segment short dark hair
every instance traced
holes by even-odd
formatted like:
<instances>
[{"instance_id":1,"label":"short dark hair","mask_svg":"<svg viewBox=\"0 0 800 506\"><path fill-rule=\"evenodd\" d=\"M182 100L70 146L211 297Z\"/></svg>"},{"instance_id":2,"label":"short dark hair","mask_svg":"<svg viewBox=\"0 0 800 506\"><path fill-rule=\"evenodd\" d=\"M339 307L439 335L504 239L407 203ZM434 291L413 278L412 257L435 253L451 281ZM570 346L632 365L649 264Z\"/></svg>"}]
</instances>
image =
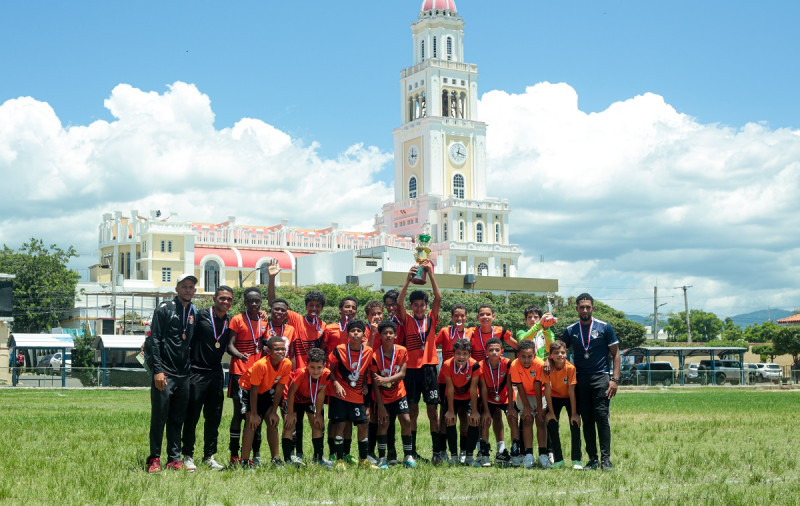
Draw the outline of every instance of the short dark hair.
<instances>
[{"instance_id":1,"label":"short dark hair","mask_svg":"<svg viewBox=\"0 0 800 506\"><path fill-rule=\"evenodd\" d=\"M383 309L383 303L377 300L372 300L367 303L364 307L365 311L365 315L368 316L373 308L378 308Z\"/></svg>"},{"instance_id":2,"label":"short dark hair","mask_svg":"<svg viewBox=\"0 0 800 506\"><path fill-rule=\"evenodd\" d=\"M566 351L566 344L561 340L555 340L550 344L550 348L549 352L552 353L557 350L561 349L565 349Z\"/></svg>"},{"instance_id":3,"label":"short dark hair","mask_svg":"<svg viewBox=\"0 0 800 506\"><path fill-rule=\"evenodd\" d=\"M544 313L542 309L536 305L532 305L525 308L524 313L524 317L527 318L531 313L535 313L538 317L542 317Z\"/></svg>"},{"instance_id":4,"label":"short dark hair","mask_svg":"<svg viewBox=\"0 0 800 506\"><path fill-rule=\"evenodd\" d=\"M289 307L289 302L282 298L275 298L270 304L270 308L274 307L274 305L278 303L282 303Z\"/></svg>"},{"instance_id":5,"label":"short dark hair","mask_svg":"<svg viewBox=\"0 0 800 506\"><path fill-rule=\"evenodd\" d=\"M318 290L311 290L305 294L304 301L305 306L310 302L320 302L323 307L326 303L326 298L325 294Z\"/></svg>"},{"instance_id":6,"label":"short dark hair","mask_svg":"<svg viewBox=\"0 0 800 506\"><path fill-rule=\"evenodd\" d=\"M454 351L459 350L465 350L470 352L472 351L471 342L467 339L458 339L453 342L452 347Z\"/></svg>"},{"instance_id":7,"label":"short dark hair","mask_svg":"<svg viewBox=\"0 0 800 506\"><path fill-rule=\"evenodd\" d=\"M322 349L318 348L312 348L307 355L307 362L310 363L310 362L323 363L326 361L326 354Z\"/></svg>"},{"instance_id":8,"label":"short dark hair","mask_svg":"<svg viewBox=\"0 0 800 506\"><path fill-rule=\"evenodd\" d=\"M339 309L343 308L346 301L351 301L355 303L357 308L358 303L356 299L354 297L350 296L344 296L339 302Z\"/></svg>"},{"instance_id":9,"label":"short dark hair","mask_svg":"<svg viewBox=\"0 0 800 506\"><path fill-rule=\"evenodd\" d=\"M233 294L233 289L230 287L226 285L219 285L215 290L214 297L218 296L221 291L227 291Z\"/></svg>"},{"instance_id":10,"label":"short dark hair","mask_svg":"<svg viewBox=\"0 0 800 506\"><path fill-rule=\"evenodd\" d=\"M383 321L378 324L378 329L377 329L379 334L382 334L385 329L388 328L392 328L396 333L397 329L397 325L392 321Z\"/></svg>"},{"instance_id":11,"label":"short dark hair","mask_svg":"<svg viewBox=\"0 0 800 506\"><path fill-rule=\"evenodd\" d=\"M385 305L387 300L388 299L393 301L396 303L398 299L399 295L399 291L392 289L394 290L390 290L383 295L383 301Z\"/></svg>"},{"instance_id":12,"label":"short dark hair","mask_svg":"<svg viewBox=\"0 0 800 506\"><path fill-rule=\"evenodd\" d=\"M535 343L531 340L523 340L519 342L518 348L518 352L522 352L524 350L530 350L534 352L535 355Z\"/></svg>"},{"instance_id":13,"label":"short dark hair","mask_svg":"<svg viewBox=\"0 0 800 506\"><path fill-rule=\"evenodd\" d=\"M366 325L364 321L359 319L352 319L347 325L346 329L348 332L352 329L354 328L358 328L365 332L366 330Z\"/></svg>"},{"instance_id":14,"label":"short dark hair","mask_svg":"<svg viewBox=\"0 0 800 506\"><path fill-rule=\"evenodd\" d=\"M493 306L489 303L484 303L478 308L478 312L480 312L480 310L486 308L490 309L490 310L493 315L495 311L494 310Z\"/></svg>"},{"instance_id":15,"label":"short dark hair","mask_svg":"<svg viewBox=\"0 0 800 506\"><path fill-rule=\"evenodd\" d=\"M420 290L416 290L410 293L409 299L409 303L412 303L417 300L423 300L426 305L428 304L429 300L427 292Z\"/></svg>"},{"instance_id":16,"label":"short dark hair","mask_svg":"<svg viewBox=\"0 0 800 506\"><path fill-rule=\"evenodd\" d=\"M249 287L244 290L243 294L243 298L247 297L249 293L258 293L261 297L262 295L261 291L259 287L253 286L254 287Z\"/></svg>"},{"instance_id":17,"label":"short dark hair","mask_svg":"<svg viewBox=\"0 0 800 506\"><path fill-rule=\"evenodd\" d=\"M274 336L270 338L269 338L266 343L270 350L274 350L274 345L278 343L283 343L283 337L279 336Z\"/></svg>"},{"instance_id":18,"label":"short dark hair","mask_svg":"<svg viewBox=\"0 0 800 506\"><path fill-rule=\"evenodd\" d=\"M579 302L587 300L593 305L594 300L592 296L588 293L584 292L576 297L576 306Z\"/></svg>"},{"instance_id":19,"label":"short dark hair","mask_svg":"<svg viewBox=\"0 0 800 506\"><path fill-rule=\"evenodd\" d=\"M467 312L467 308L465 304L459 303L457 303L453 305L451 309L451 315L454 314L455 310L458 309L462 309L466 312L465 313Z\"/></svg>"},{"instance_id":20,"label":"short dark hair","mask_svg":"<svg viewBox=\"0 0 800 506\"><path fill-rule=\"evenodd\" d=\"M493 337L486 341L485 345L485 349L488 350L489 346L494 345L496 344L501 346L501 350L503 348L503 344L501 340L499 338Z\"/></svg>"}]
</instances>

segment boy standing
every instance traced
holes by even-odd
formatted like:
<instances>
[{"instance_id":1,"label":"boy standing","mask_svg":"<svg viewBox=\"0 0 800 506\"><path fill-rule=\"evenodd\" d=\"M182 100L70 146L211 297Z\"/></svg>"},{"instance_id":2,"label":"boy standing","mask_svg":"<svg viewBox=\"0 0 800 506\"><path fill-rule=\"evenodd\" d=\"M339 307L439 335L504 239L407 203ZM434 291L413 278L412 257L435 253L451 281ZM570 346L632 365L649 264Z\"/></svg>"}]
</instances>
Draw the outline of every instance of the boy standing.
<instances>
[{"instance_id":1,"label":"boy standing","mask_svg":"<svg viewBox=\"0 0 800 506\"><path fill-rule=\"evenodd\" d=\"M547 430L552 442L554 461L553 467L564 467L562 448L559 433L559 420L562 407L566 409L570 426L571 442L571 458L574 469L582 469L581 460L580 417L576 409L576 401L575 386L577 382L575 367L566 358L566 344L559 339L550 344L550 358L553 364L550 374L550 396L547 400L549 408L546 418Z\"/></svg>"},{"instance_id":2,"label":"boy standing","mask_svg":"<svg viewBox=\"0 0 800 506\"><path fill-rule=\"evenodd\" d=\"M521 430L524 447L524 458L522 463L525 468L532 468L534 461L532 444L534 418L544 420L544 406L542 400L542 385L548 382L547 378L543 373L543 360L534 357L534 342L526 340L519 343L518 358L511 363L510 371L511 379L516 391L516 403L508 410L520 412ZM544 467L550 467L546 446L546 433L538 432L539 454L539 463Z\"/></svg>"},{"instance_id":3,"label":"boy standing","mask_svg":"<svg viewBox=\"0 0 800 506\"><path fill-rule=\"evenodd\" d=\"M495 318L493 307L491 304L486 303L481 305L478 311L478 318L480 325L474 328L471 338L472 356L476 361L481 362L486 359L486 342L493 337L497 338L509 345L515 351L518 347L517 341L512 337L511 332L502 327L493 326L493 322Z\"/></svg>"},{"instance_id":4,"label":"boy standing","mask_svg":"<svg viewBox=\"0 0 800 506\"><path fill-rule=\"evenodd\" d=\"M503 413L508 417L508 411L509 393L512 388L511 377L509 373L511 361L502 355L503 351L502 342L495 337L486 342L488 357L481 365L480 384L480 396L482 407L482 415L480 449L479 456L475 461L484 467L488 467L492 464L489 458L490 452L490 446L488 442L490 426L493 426L497 445L497 453L495 460L499 465L503 466L510 463L510 455L505 446ZM515 420L508 418L513 439L519 438L518 429L511 422Z\"/></svg>"},{"instance_id":5,"label":"boy standing","mask_svg":"<svg viewBox=\"0 0 800 506\"><path fill-rule=\"evenodd\" d=\"M451 459L458 458L452 452L456 445L456 416L462 419L468 418L468 427L466 441L466 445L461 448L464 458L461 465L473 465L472 455L478 439L480 418L477 407L479 377L480 377L480 364L470 357L471 345L467 340L458 340L453 343L454 357L444 362L441 371L446 384L445 399L447 410L445 417L447 438L451 449Z\"/></svg>"}]
</instances>

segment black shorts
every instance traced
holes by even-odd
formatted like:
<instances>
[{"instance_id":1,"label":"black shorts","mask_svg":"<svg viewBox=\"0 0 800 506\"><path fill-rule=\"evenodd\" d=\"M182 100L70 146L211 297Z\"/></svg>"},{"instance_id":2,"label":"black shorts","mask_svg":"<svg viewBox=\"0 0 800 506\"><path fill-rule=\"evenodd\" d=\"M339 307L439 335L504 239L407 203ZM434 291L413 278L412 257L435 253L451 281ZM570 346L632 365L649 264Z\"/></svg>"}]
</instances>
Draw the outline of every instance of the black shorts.
<instances>
[{"instance_id":1,"label":"black shorts","mask_svg":"<svg viewBox=\"0 0 800 506\"><path fill-rule=\"evenodd\" d=\"M239 401L239 395L240 387L238 382L242 375L229 374L229 382L227 392L227 397L234 399L235 403Z\"/></svg>"},{"instance_id":2,"label":"black shorts","mask_svg":"<svg viewBox=\"0 0 800 506\"><path fill-rule=\"evenodd\" d=\"M347 422L351 422L357 425L366 423L366 409L363 403L358 404L345 401L335 397L330 397L329 408L329 420L334 423Z\"/></svg>"},{"instance_id":3,"label":"black shorts","mask_svg":"<svg viewBox=\"0 0 800 506\"><path fill-rule=\"evenodd\" d=\"M409 414L409 406L407 398L405 396L395 401L384 405L388 415L391 418L401 414Z\"/></svg>"},{"instance_id":4,"label":"black shorts","mask_svg":"<svg viewBox=\"0 0 800 506\"><path fill-rule=\"evenodd\" d=\"M304 413L311 415L315 414L315 406L311 403L302 403L294 402L294 412L299 414ZM288 414L288 402L284 400L282 406L282 410L284 415Z\"/></svg>"},{"instance_id":5,"label":"black shorts","mask_svg":"<svg viewBox=\"0 0 800 506\"><path fill-rule=\"evenodd\" d=\"M264 393L258 394L257 401L257 413L259 417L263 418L267 411L272 407L274 400L274 388ZM240 388L238 392L241 406L241 413L244 414L251 411L249 390L248 392Z\"/></svg>"},{"instance_id":6,"label":"black shorts","mask_svg":"<svg viewBox=\"0 0 800 506\"><path fill-rule=\"evenodd\" d=\"M502 412L507 413L508 407L508 403L502 404L496 404L489 402L488 401L489 412L490 416L494 417L494 415L498 409L504 411Z\"/></svg>"},{"instance_id":7,"label":"black shorts","mask_svg":"<svg viewBox=\"0 0 800 506\"><path fill-rule=\"evenodd\" d=\"M421 397L425 404L439 404L439 389L437 365L428 364L416 369L408 368L404 380L407 396L409 403L414 404L419 403Z\"/></svg>"},{"instance_id":8,"label":"black shorts","mask_svg":"<svg viewBox=\"0 0 800 506\"><path fill-rule=\"evenodd\" d=\"M471 400L467 399L453 399L453 408L456 415L457 415L464 409L469 416L472 412Z\"/></svg>"},{"instance_id":9,"label":"black shorts","mask_svg":"<svg viewBox=\"0 0 800 506\"><path fill-rule=\"evenodd\" d=\"M442 383L438 383L438 390L440 402L444 407L446 412L447 405L446 396L446 384Z\"/></svg>"}]
</instances>

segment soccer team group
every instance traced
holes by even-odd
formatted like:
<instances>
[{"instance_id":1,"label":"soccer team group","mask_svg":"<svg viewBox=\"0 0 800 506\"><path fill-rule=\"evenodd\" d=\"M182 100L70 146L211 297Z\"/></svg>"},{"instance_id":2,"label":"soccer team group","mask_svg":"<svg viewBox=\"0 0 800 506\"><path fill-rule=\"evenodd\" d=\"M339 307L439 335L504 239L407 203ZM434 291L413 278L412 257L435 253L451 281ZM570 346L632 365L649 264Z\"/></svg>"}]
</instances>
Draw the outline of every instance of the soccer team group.
<instances>
[{"instance_id":1,"label":"soccer team group","mask_svg":"<svg viewBox=\"0 0 800 506\"><path fill-rule=\"evenodd\" d=\"M216 471L226 468L215 459L224 398L223 354L231 354L228 397L232 399L233 413L230 428L230 468L252 468L261 464L261 426L265 425L272 466L313 464L329 468L353 465L381 470L397 464L411 469L421 463L491 467L490 431L496 440L495 466L527 467L565 467L559 433L560 412L565 408L570 429L570 467L611 469L608 409L619 380L607 371L619 371L618 341L610 325L592 317L593 299L586 293L576 298L580 321L568 327L558 341L550 328L557 320L534 305L525 310L525 328L514 336L504 328L493 325L494 311L489 303L478 308L479 327L466 328L467 308L459 303L451 309L451 323L437 332L441 295L429 262L411 268L402 290L385 292L382 301L370 301L364 308L364 319L358 318L357 300L348 296L339 301L340 321L326 325L319 317L326 303L324 294L314 289L305 294L306 315L291 311L286 300L275 297L275 278L281 270L274 261L269 266L268 311L262 309L262 292L255 286L244 291L245 311L232 317L227 313L233 302L233 289L223 285L215 291L212 308L197 310L192 303L197 279L189 273L178 278L176 299L163 302L155 309L144 351L153 379L151 391L150 454L147 460L147 472L161 472L161 446L166 427L167 469L193 471L196 430L201 414L204 418L203 465ZM427 409L433 456L428 460L417 453L417 421L421 399ZM419 268L431 281L433 302L426 291L413 290L405 301L409 285ZM310 427L313 456L309 463L303 456L304 417ZM395 440L399 423L403 457L398 459ZM589 461L582 466L581 424ZM350 454L354 425L356 430L357 458ZM509 452L505 438L506 420L512 440ZM514 351L515 359L504 357L505 344ZM326 428L329 457L325 458L324 437ZM567 360L567 349L572 349L574 364ZM534 457L534 437L538 448L538 458Z\"/></svg>"}]
</instances>

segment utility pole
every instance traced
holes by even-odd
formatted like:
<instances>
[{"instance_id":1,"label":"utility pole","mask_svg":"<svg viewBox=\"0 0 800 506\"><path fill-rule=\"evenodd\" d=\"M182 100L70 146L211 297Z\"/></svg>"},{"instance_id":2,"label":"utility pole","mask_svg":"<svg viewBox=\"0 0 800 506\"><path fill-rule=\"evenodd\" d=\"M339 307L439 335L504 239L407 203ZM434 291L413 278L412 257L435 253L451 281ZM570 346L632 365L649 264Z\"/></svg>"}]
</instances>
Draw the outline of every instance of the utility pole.
<instances>
[{"instance_id":1,"label":"utility pole","mask_svg":"<svg viewBox=\"0 0 800 506\"><path fill-rule=\"evenodd\" d=\"M654 286L654 312L653 335L653 339L658 339L658 332L659 328L658 323L658 308L667 304L668 303L664 303L658 304L657 291L657 286Z\"/></svg>"},{"instance_id":2,"label":"utility pole","mask_svg":"<svg viewBox=\"0 0 800 506\"><path fill-rule=\"evenodd\" d=\"M689 314L688 297L687 290L694 285L685 285L680 287L674 287L677 289L682 289L684 294L685 308L685 312L687 328L687 340L690 344L692 342L691 333L690 321Z\"/></svg>"}]
</instances>

